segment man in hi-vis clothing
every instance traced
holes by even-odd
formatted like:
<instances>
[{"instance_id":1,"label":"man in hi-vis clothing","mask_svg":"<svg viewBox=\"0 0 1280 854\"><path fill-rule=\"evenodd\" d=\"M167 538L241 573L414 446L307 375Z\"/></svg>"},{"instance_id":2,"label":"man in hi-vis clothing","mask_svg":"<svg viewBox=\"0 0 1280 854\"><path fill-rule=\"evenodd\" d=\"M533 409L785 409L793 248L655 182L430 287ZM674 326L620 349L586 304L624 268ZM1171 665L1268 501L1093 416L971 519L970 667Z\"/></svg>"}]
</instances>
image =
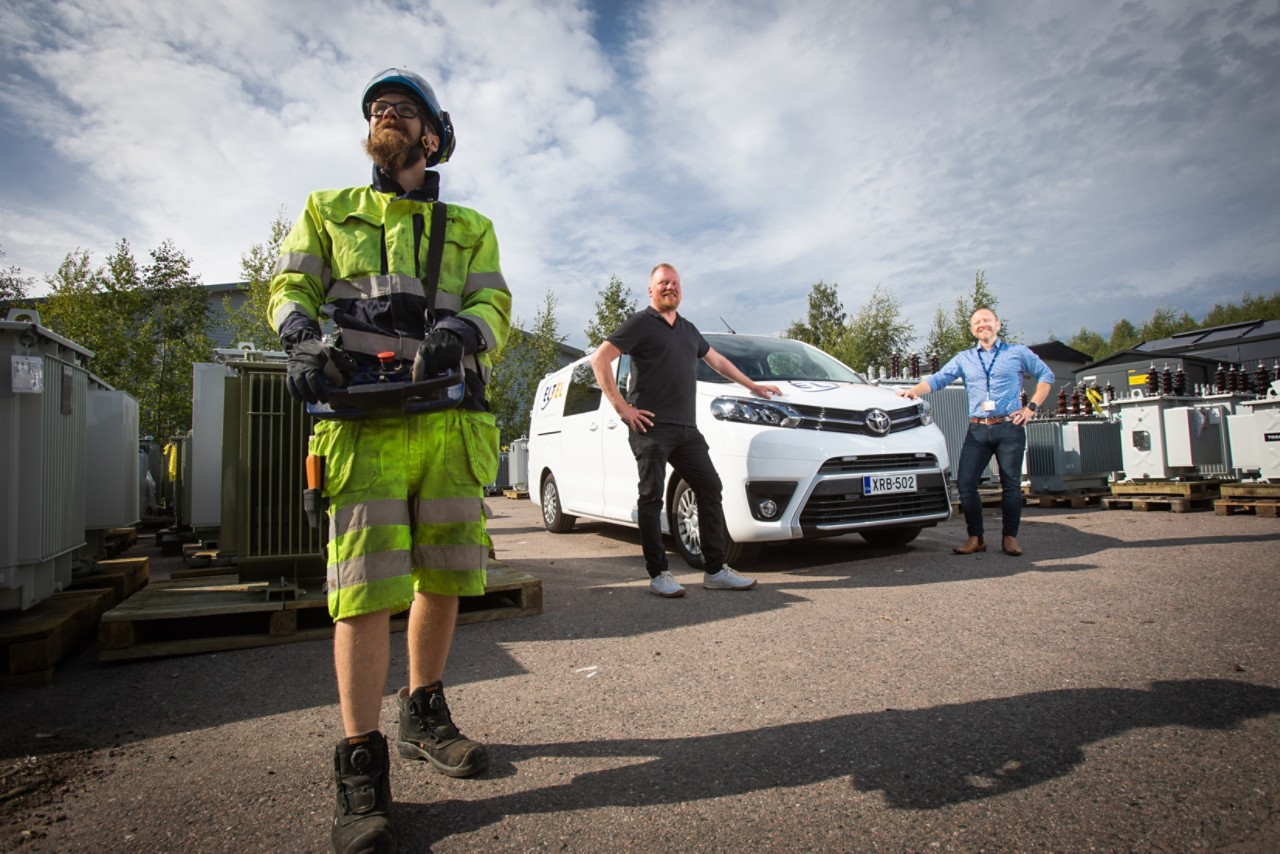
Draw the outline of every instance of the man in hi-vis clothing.
<instances>
[{"instance_id":1,"label":"man in hi-vis clothing","mask_svg":"<svg viewBox=\"0 0 1280 854\"><path fill-rule=\"evenodd\" d=\"M442 680L458 613L458 596L482 595L490 541L485 526L483 488L497 478L500 438L484 396L493 353L504 345L510 329L511 297L500 269L498 246L490 220L472 210L438 201L439 175L428 168L447 160L455 146L454 130L428 82L410 71L392 68L375 76L365 89L361 103L369 134L364 146L374 164L372 185L314 192L284 243L271 287L270 318L288 354L288 390L317 416L309 452L323 460L323 495L328 499L327 588L330 613L335 622L334 656L344 733L334 755L338 799L331 839L335 852L396 850L390 822L389 749L378 722L390 658L389 617L408 608L408 686L399 690L398 752L454 777L477 775L488 766L487 748L459 733L444 699ZM451 397L392 407L338 408L339 397L449 375L460 378ZM337 329L330 338L322 335L321 315Z\"/></svg>"}]
</instances>

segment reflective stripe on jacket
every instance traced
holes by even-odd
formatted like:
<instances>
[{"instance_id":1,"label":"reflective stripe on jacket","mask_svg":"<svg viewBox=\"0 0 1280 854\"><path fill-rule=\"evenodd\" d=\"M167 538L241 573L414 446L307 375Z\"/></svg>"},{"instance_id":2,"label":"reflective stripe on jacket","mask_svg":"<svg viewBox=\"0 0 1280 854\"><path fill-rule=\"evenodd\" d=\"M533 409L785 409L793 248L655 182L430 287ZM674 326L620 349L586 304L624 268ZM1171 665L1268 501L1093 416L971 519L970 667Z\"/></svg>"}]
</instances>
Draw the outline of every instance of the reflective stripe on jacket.
<instances>
[{"instance_id":1,"label":"reflective stripe on jacket","mask_svg":"<svg viewBox=\"0 0 1280 854\"><path fill-rule=\"evenodd\" d=\"M425 333L426 296L424 290L432 213L438 176L430 171L425 189L401 195L371 186L313 192L308 198L304 211L282 243L281 254L271 283L270 314L272 325L282 338L315 325L323 310L343 333L343 345L360 363L374 364L378 350L392 350L410 358ZM434 305L437 324L475 338L476 355L463 360L467 368L487 384L491 368L490 353L504 346L510 331L511 296L500 269L498 245L490 220L470 208L449 205L439 283ZM483 392L474 382L467 383L473 394Z\"/></svg>"}]
</instances>

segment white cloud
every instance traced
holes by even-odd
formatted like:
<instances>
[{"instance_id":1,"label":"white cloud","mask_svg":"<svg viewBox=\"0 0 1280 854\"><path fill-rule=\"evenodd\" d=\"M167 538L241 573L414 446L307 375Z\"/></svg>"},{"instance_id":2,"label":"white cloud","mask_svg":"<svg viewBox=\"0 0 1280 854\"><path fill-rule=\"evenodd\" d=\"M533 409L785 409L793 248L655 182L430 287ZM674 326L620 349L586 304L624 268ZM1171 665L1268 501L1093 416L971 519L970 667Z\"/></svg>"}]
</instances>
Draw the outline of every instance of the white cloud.
<instances>
[{"instance_id":1,"label":"white cloud","mask_svg":"<svg viewBox=\"0 0 1280 854\"><path fill-rule=\"evenodd\" d=\"M660 258L680 265L686 282L686 314L711 329L722 314L741 332L777 332L804 315L811 284L837 281L850 314L880 285L896 293L923 335L938 304L949 307L981 270L1027 338L1089 326L1105 332L1121 314L1140 322L1159 301L1200 314L1216 301L1280 288L1280 157L1273 152L1280 127L1280 10L1277 3L1115 2L980 4L965 2L644 2L610 22L609 52L592 36L592 12L575 2L433 2L405 8L389 2L212 2L195 5L18 1L0 13L0 139L14 141L4 160L48 169L0 169L0 244L10 262L42 275L77 245L102 258L122 236L140 253L171 237L209 283L237 279L240 253L261 240L281 204L292 218L309 190L367 180L357 99L371 73L390 65L409 65L433 82L458 131L458 153L441 169L445 199L474 207L494 219L519 316L531 321L548 289L559 295L561 329L579 344L598 292L616 273L642 298L648 268Z\"/></svg>"}]
</instances>

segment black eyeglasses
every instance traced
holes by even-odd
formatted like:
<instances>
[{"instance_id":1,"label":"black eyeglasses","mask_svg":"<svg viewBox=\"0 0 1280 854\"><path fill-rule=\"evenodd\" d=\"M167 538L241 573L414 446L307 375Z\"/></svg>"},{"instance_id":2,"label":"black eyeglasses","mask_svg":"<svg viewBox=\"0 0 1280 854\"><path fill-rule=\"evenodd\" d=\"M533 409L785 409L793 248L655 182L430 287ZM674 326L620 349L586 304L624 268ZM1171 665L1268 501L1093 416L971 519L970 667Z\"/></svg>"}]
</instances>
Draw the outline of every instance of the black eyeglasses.
<instances>
[{"instance_id":1,"label":"black eyeglasses","mask_svg":"<svg viewBox=\"0 0 1280 854\"><path fill-rule=\"evenodd\" d=\"M370 104L370 115L381 118L388 110L393 110L399 117L409 119L418 118L420 114L419 108L410 102L402 102L396 103L380 100L376 100Z\"/></svg>"}]
</instances>

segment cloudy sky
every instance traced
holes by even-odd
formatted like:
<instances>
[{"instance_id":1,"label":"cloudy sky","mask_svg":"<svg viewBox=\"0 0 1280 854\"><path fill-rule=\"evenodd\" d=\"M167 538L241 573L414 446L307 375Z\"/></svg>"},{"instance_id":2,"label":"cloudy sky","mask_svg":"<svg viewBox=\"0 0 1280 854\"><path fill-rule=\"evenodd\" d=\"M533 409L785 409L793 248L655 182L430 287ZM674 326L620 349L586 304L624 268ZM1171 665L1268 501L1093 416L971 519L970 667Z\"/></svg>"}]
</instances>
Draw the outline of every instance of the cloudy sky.
<instances>
[{"instance_id":1,"label":"cloudy sky","mask_svg":"<svg viewBox=\"0 0 1280 854\"><path fill-rule=\"evenodd\" d=\"M836 283L847 312L857 311L877 284L897 297L923 340L938 306L950 307L983 269L1005 317L1027 342L1149 318L1158 305L1202 316L1215 303L1280 290L1280 0L1026 0L857 0L414 0L172 0L5 0L0 9L0 261L42 281L72 249L84 248L98 264L125 237L139 259L166 238L190 257L204 284L237 281L244 251L265 240L277 210L294 220L309 190L368 182L359 99L367 79L391 64L410 67L430 80L457 127L458 152L441 170L445 200L477 208L494 221L519 319L531 321L549 290L558 297L560 329L579 347L600 291L615 274L643 301L648 269L659 260L676 263L685 281L684 313L704 329L776 334L804 316L814 282Z\"/></svg>"}]
</instances>

